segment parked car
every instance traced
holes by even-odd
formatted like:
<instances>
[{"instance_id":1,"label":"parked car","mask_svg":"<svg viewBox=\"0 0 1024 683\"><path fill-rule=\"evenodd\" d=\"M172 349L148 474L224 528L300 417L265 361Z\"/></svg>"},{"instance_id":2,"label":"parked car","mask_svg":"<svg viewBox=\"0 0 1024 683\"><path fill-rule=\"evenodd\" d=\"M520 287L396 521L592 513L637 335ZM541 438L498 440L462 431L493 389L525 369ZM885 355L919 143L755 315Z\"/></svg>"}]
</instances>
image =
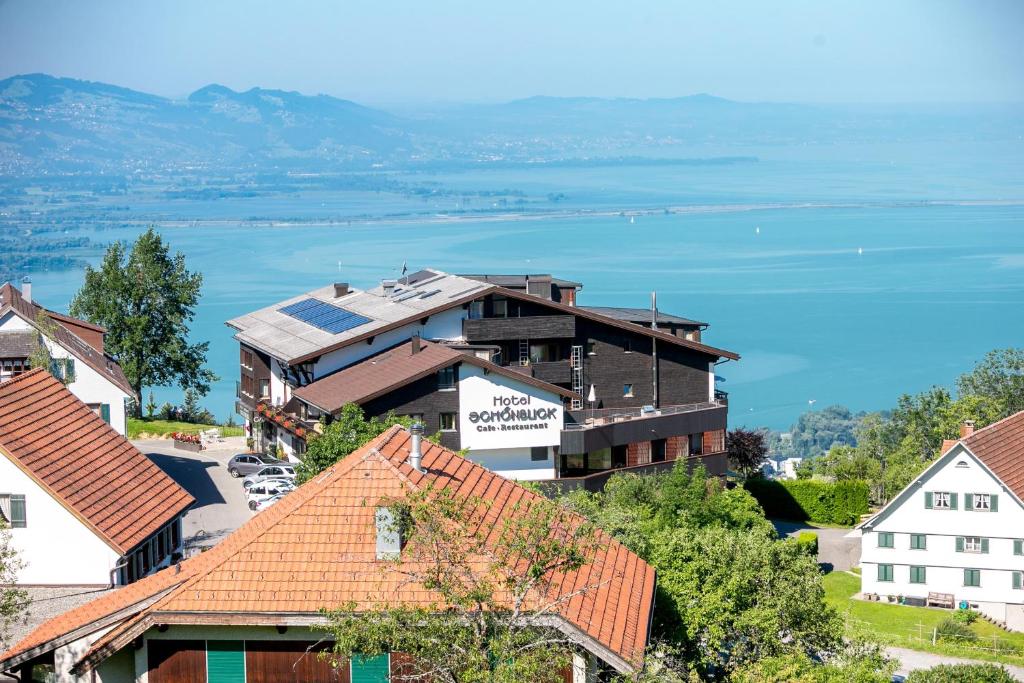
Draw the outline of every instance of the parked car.
<instances>
[{"instance_id":1,"label":"parked car","mask_svg":"<svg viewBox=\"0 0 1024 683\"><path fill-rule=\"evenodd\" d=\"M279 480L254 484L246 493L249 508L255 511L258 503L269 498L290 492L295 489L295 485L289 482Z\"/></svg>"},{"instance_id":2,"label":"parked car","mask_svg":"<svg viewBox=\"0 0 1024 683\"><path fill-rule=\"evenodd\" d=\"M258 453L253 453L242 453L234 455L227 463L227 468L232 477L237 477L251 474L258 471L264 467L271 465L282 465L287 463L278 459Z\"/></svg>"},{"instance_id":3,"label":"parked car","mask_svg":"<svg viewBox=\"0 0 1024 683\"><path fill-rule=\"evenodd\" d=\"M288 493L282 493L265 499L255 504L255 508L251 508L256 512L260 512L266 509L283 498Z\"/></svg>"},{"instance_id":4,"label":"parked car","mask_svg":"<svg viewBox=\"0 0 1024 683\"><path fill-rule=\"evenodd\" d=\"M272 478L286 478L294 480L296 476L294 467L290 465L278 465L270 465L263 467L255 472L250 474L243 479L243 487L247 489L255 482L265 479Z\"/></svg>"}]
</instances>

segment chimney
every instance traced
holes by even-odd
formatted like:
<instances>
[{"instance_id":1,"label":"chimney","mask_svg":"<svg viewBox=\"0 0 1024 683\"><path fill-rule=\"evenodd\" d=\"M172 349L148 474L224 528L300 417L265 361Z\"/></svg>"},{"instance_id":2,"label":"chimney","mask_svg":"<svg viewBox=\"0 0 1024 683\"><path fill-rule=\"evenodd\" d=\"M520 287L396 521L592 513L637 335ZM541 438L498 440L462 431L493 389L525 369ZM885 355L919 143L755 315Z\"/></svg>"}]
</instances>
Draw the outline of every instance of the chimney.
<instances>
[{"instance_id":1,"label":"chimney","mask_svg":"<svg viewBox=\"0 0 1024 683\"><path fill-rule=\"evenodd\" d=\"M23 298L30 303L32 303L32 282L30 276L25 276L22 280L22 284L21 293Z\"/></svg>"},{"instance_id":2,"label":"chimney","mask_svg":"<svg viewBox=\"0 0 1024 683\"><path fill-rule=\"evenodd\" d=\"M970 436L974 433L974 421L970 420L966 420L961 424L960 431L960 439L966 438Z\"/></svg>"},{"instance_id":3,"label":"chimney","mask_svg":"<svg viewBox=\"0 0 1024 683\"><path fill-rule=\"evenodd\" d=\"M381 281L384 297L390 297L392 294L396 285L396 280L392 279L385 279Z\"/></svg>"},{"instance_id":4,"label":"chimney","mask_svg":"<svg viewBox=\"0 0 1024 683\"><path fill-rule=\"evenodd\" d=\"M419 335L413 335L411 338L411 354L414 355L421 351L421 339Z\"/></svg>"},{"instance_id":5,"label":"chimney","mask_svg":"<svg viewBox=\"0 0 1024 683\"><path fill-rule=\"evenodd\" d=\"M415 422L410 429L411 437L411 441L409 461L414 470L418 472L424 472L422 465L422 449L421 445L424 426L420 422Z\"/></svg>"},{"instance_id":6,"label":"chimney","mask_svg":"<svg viewBox=\"0 0 1024 683\"><path fill-rule=\"evenodd\" d=\"M334 298L339 298L344 296L349 293L349 283L339 283L337 282L333 284L334 290Z\"/></svg>"}]
</instances>

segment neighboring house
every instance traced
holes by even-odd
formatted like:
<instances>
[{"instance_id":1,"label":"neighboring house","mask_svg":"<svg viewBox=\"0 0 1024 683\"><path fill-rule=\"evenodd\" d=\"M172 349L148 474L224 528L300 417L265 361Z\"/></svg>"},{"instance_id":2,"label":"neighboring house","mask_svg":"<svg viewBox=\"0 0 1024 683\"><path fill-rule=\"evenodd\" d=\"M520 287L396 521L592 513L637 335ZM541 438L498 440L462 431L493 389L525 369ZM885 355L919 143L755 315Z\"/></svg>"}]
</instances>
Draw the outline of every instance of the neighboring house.
<instances>
[{"instance_id":1,"label":"neighboring house","mask_svg":"<svg viewBox=\"0 0 1024 683\"><path fill-rule=\"evenodd\" d=\"M411 581L390 556L393 528L378 525L380 501L439 483L459 497L484 500L497 528L524 508L518 504L537 495L439 446L422 441L422 472L409 463L413 444L408 431L395 426L258 515L208 551L48 621L0 656L0 670L29 680L33 665L54 666L58 681L177 683L287 681L348 681L362 683L387 681L388 670L402 661L400 654L353 661L336 671L316 654L331 647L322 610L350 604L357 613L380 605L433 606L441 597ZM580 647L571 671L562 672L567 683L583 683L599 669L628 672L640 665L648 642L655 588L655 569L600 531L587 563L567 581L555 581L554 596L563 598L545 618Z\"/></svg>"},{"instance_id":2,"label":"neighboring house","mask_svg":"<svg viewBox=\"0 0 1024 683\"><path fill-rule=\"evenodd\" d=\"M434 270L422 270L363 292L340 283L299 295L227 322L241 345L237 408L259 449L302 458L306 435L347 399L362 403L370 415L388 409L424 420L428 434L441 431L444 445L478 452L485 465L506 476L536 479L572 479L567 485L591 485L620 468L659 469L680 458L702 463L712 475L726 473L724 441L728 413L727 396L715 388L715 365L739 356L699 341L706 323L639 309L577 307L578 283L542 275L458 276ZM373 374L373 366L413 337L431 341L471 359L448 365L453 371L411 384L400 373L371 400L344 391L345 381L331 379L340 373ZM543 393L557 410L557 425L551 420L502 433L470 420L470 414L499 408L495 399L525 400L524 383ZM497 444L494 433L510 437Z\"/></svg>"},{"instance_id":3,"label":"neighboring house","mask_svg":"<svg viewBox=\"0 0 1024 683\"><path fill-rule=\"evenodd\" d=\"M86 404L122 435L126 434L126 401L135 394L120 366L114 359L105 354L104 347L105 328L49 310L32 301L31 283L26 281L21 291L8 282L0 287L0 383L29 370L29 358L40 342L45 343L54 361L54 372L63 377L72 393ZM45 312L54 325L52 340L43 336L37 322L40 312Z\"/></svg>"},{"instance_id":4,"label":"neighboring house","mask_svg":"<svg viewBox=\"0 0 1024 683\"><path fill-rule=\"evenodd\" d=\"M862 592L908 597L916 603L935 593L951 595L955 604L965 603L1011 628L1024 631L1024 438L1024 411L975 432L971 423L964 423L959 441L948 442L943 455L875 515L858 527L862 533Z\"/></svg>"},{"instance_id":5,"label":"neighboring house","mask_svg":"<svg viewBox=\"0 0 1024 683\"><path fill-rule=\"evenodd\" d=\"M181 515L194 502L192 497L49 373L37 368L0 384L0 512L10 529L12 545L24 565L17 573L18 585L86 586L124 585L168 564L181 549Z\"/></svg>"}]
</instances>

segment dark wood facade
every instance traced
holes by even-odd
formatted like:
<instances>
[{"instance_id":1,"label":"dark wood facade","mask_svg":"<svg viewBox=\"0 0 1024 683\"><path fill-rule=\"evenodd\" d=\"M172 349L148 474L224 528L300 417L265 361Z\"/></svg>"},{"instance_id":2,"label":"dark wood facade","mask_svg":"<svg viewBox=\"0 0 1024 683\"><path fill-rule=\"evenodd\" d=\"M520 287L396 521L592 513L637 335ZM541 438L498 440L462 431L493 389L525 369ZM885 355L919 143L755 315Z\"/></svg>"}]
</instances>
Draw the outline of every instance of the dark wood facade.
<instances>
[{"instance_id":1,"label":"dark wood facade","mask_svg":"<svg viewBox=\"0 0 1024 683\"><path fill-rule=\"evenodd\" d=\"M459 451L460 445L458 429L459 394L458 383L460 364L455 364L454 387L439 389L438 375L430 375L398 388L385 395L367 402L362 407L368 417L381 417L392 411L397 415L420 416L426 434L431 435L441 432L441 443L444 447ZM442 431L441 414L454 414L456 431Z\"/></svg>"}]
</instances>

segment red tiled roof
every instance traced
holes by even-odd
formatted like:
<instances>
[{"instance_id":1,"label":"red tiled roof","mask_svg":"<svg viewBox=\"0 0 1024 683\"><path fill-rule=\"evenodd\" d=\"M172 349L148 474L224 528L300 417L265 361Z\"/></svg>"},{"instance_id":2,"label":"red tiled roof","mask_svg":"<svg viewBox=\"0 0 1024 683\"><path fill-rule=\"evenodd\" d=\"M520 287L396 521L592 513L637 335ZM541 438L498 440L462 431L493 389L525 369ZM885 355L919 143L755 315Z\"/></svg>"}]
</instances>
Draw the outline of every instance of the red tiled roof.
<instances>
[{"instance_id":1,"label":"red tiled roof","mask_svg":"<svg viewBox=\"0 0 1024 683\"><path fill-rule=\"evenodd\" d=\"M476 365L521 382L567 397L573 397L574 393L563 388L508 369L466 353L462 353L445 346L420 340L421 349L416 353L412 352L412 342L406 342L313 382L294 391L294 396L330 413L335 412L348 403L362 404L395 389L427 376L441 369L460 362Z\"/></svg>"},{"instance_id":2,"label":"red tiled roof","mask_svg":"<svg viewBox=\"0 0 1024 683\"><path fill-rule=\"evenodd\" d=\"M73 355L88 365L100 375L129 395L134 395L134 391L120 366L115 360L99 351L90 343L79 336L65 325L79 326L98 333L102 328L93 324L63 315L54 313L33 302L26 300L18 289L9 283L5 283L0 288L0 317L6 314L9 309L34 326L39 312L44 310L56 322L55 341Z\"/></svg>"},{"instance_id":3,"label":"red tiled roof","mask_svg":"<svg viewBox=\"0 0 1024 683\"><path fill-rule=\"evenodd\" d=\"M422 462L427 471L419 474L408 465L409 432L396 426L255 517L209 551L147 579L144 586L131 586L45 623L0 658L0 669L11 659L171 588L149 606L135 610L135 616L97 641L90 655L102 658L103 648L119 649L119 638L130 637L132 624L141 629L153 618L165 623L216 623L217 615L230 614L230 623L239 623L240 614L255 619L268 614L319 614L319 610L354 602L365 610L386 602L426 606L438 603L439 597L420 586L408 584L406 575L384 571L376 559L374 502L383 497L400 496L411 488L432 484L452 491L458 496L479 498L491 502L484 524L500 530L502 519L515 514L515 502L539 499L535 494L441 447L425 441ZM569 598L557 608L564 621L630 665L639 663L647 643L654 595L655 570L604 533L599 531L589 562L582 569L555 583L554 593ZM594 589L571 595L582 586Z\"/></svg>"},{"instance_id":4,"label":"red tiled roof","mask_svg":"<svg viewBox=\"0 0 1024 683\"><path fill-rule=\"evenodd\" d=\"M1024 410L977 431L960 441L977 457L1009 488L1021 499L1024 499Z\"/></svg>"},{"instance_id":5,"label":"red tiled roof","mask_svg":"<svg viewBox=\"0 0 1024 683\"><path fill-rule=\"evenodd\" d=\"M0 450L118 552L124 555L158 531L195 501L189 494L77 398L48 372L37 369L0 384Z\"/></svg>"}]
</instances>

